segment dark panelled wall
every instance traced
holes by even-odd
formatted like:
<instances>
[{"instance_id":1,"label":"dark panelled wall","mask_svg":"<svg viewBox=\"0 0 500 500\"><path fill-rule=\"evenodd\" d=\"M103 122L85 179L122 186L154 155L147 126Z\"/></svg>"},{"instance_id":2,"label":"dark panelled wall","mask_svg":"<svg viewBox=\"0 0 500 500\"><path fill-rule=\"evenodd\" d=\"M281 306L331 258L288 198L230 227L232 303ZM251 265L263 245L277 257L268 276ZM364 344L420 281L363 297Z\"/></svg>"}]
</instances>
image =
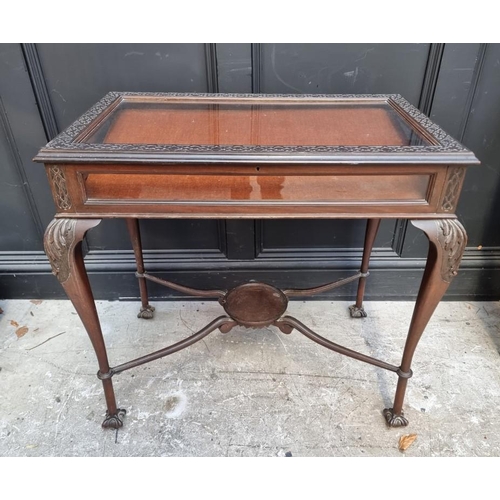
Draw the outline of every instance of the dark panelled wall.
<instances>
[{"instance_id":1,"label":"dark panelled wall","mask_svg":"<svg viewBox=\"0 0 500 500\"><path fill-rule=\"evenodd\" d=\"M317 93L399 93L434 119L442 127L474 151L484 165L468 169L458 213L470 236L461 272L446 295L448 299L500 299L500 45L492 44L56 44L0 44L0 298L64 298L63 290L52 276L42 249L43 231L55 212L43 167L30 161L38 149L109 91ZM359 266L365 223L361 221L293 220L241 221L151 220L141 222L147 267L161 276L199 287L227 287L253 278L284 286L312 286L340 277ZM426 238L404 221L384 221L376 242L367 294L368 299L411 299L416 295L427 249ZM97 299L124 299L138 297L132 253L123 220L107 220L88 235L86 262ZM336 289L322 298L348 298L354 288ZM170 289L152 287L152 295L160 299L172 296Z\"/></svg>"}]
</instances>

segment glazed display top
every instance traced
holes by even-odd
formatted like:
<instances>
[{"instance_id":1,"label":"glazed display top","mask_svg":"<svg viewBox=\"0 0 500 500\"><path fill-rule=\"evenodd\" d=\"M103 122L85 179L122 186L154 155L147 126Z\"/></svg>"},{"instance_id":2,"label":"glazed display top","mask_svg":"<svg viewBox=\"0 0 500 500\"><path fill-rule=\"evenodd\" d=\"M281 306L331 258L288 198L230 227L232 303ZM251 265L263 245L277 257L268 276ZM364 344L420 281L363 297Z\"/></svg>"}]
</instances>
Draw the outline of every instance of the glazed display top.
<instances>
[{"instance_id":1,"label":"glazed display top","mask_svg":"<svg viewBox=\"0 0 500 500\"><path fill-rule=\"evenodd\" d=\"M84 143L185 145L242 146L330 146L386 146L431 145L429 141L410 126L397 111L386 102L313 101L267 102L220 100L191 100L186 99L163 101L134 100L126 99L119 103L91 134L82 138Z\"/></svg>"},{"instance_id":2,"label":"glazed display top","mask_svg":"<svg viewBox=\"0 0 500 500\"><path fill-rule=\"evenodd\" d=\"M478 163L473 154L448 135L399 95L373 95L347 96L343 95L309 96L257 95L116 93L112 91L71 126L40 151L34 161L123 162L139 162L169 163L178 161L203 162L212 161L235 162L316 162L340 164L345 163Z\"/></svg>"}]
</instances>

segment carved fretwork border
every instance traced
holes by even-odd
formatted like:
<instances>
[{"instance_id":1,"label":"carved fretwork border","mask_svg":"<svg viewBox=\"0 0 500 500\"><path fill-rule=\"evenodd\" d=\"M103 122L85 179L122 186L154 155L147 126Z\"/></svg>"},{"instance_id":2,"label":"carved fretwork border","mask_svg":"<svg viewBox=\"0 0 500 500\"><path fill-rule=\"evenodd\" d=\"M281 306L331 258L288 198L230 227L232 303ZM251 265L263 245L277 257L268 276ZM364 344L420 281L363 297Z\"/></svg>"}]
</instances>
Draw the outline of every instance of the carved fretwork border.
<instances>
[{"instance_id":1,"label":"carved fretwork border","mask_svg":"<svg viewBox=\"0 0 500 500\"><path fill-rule=\"evenodd\" d=\"M430 153L471 153L467 149L449 135L399 94L307 94L299 95L277 94L222 94L164 93L110 92L68 128L60 134L45 147L43 151L58 150L72 150L94 152L155 152L178 153L217 153L246 154L299 154L303 153L320 154L365 154L388 153L400 154L416 153L423 155ZM182 145L140 144L90 144L78 141L78 137L84 129L114 104L128 97L188 98L192 97L220 99L246 98L257 99L309 100L328 99L374 99L388 102L401 111L434 138L438 144L422 146L289 146L275 145L269 146L247 145Z\"/></svg>"},{"instance_id":2,"label":"carved fretwork border","mask_svg":"<svg viewBox=\"0 0 500 500\"><path fill-rule=\"evenodd\" d=\"M67 186L64 170L58 166L54 165L49 167L48 171L50 180L53 187L54 193L54 198L59 209L64 210L69 210L72 205Z\"/></svg>"},{"instance_id":3,"label":"carved fretwork border","mask_svg":"<svg viewBox=\"0 0 500 500\"><path fill-rule=\"evenodd\" d=\"M464 179L465 175L465 167L450 167L447 181L446 186L445 192L442 203L442 210L449 212L453 212L458 201L461 189L462 183Z\"/></svg>"}]
</instances>

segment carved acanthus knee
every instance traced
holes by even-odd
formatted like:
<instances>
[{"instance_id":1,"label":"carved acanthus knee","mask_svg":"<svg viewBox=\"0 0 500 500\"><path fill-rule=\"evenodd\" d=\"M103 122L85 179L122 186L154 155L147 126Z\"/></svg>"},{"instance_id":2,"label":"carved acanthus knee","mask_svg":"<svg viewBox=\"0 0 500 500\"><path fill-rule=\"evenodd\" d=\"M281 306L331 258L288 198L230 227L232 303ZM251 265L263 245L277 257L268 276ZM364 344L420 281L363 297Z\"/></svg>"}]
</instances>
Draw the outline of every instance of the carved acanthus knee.
<instances>
[{"instance_id":1,"label":"carved acanthus knee","mask_svg":"<svg viewBox=\"0 0 500 500\"><path fill-rule=\"evenodd\" d=\"M450 283L457 274L458 270L467 242L467 235L465 230L461 223L455 219L435 219L431 220L411 220L412 224L423 231L428 237L430 244L434 246L437 253L437 257L441 262L441 278L443 282Z\"/></svg>"},{"instance_id":2,"label":"carved acanthus knee","mask_svg":"<svg viewBox=\"0 0 500 500\"><path fill-rule=\"evenodd\" d=\"M71 270L72 254L75 248L82 240L88 230L100 223L100 219L77 219L61 218L59 219L54 219L47 227L44 238L44 248L52 268L52 272L56 276L60 283L65 283L71 275Z\"/></svg>"},{"instance_id":3,"label":"carved acanthus knee","mask_svg":"<svg viewBox=\"0 0 500 500\"><path fill-rule=\"evenodd\" d=\"M459 266L467 243L467 235L465 230L461 223L455 219L443 219L436 221L438 228L438 241L444 253L442 260L441 274L443 281L450 282L457 275Z\"/></svg>"},{"instance_id":4,"label":"carved acanthus knee","mask_svg":"<svg viewBox=\"0 0 500 500\"><path fill-rule=\"evenodd\" d=\"M68 279L70 273L70 263L69 254L74 245L75 237L76 219L54 219L49 225L46 230L44 240L45 251L51 265L53 273L62 284Z\"/></svg>"}]
</instances>

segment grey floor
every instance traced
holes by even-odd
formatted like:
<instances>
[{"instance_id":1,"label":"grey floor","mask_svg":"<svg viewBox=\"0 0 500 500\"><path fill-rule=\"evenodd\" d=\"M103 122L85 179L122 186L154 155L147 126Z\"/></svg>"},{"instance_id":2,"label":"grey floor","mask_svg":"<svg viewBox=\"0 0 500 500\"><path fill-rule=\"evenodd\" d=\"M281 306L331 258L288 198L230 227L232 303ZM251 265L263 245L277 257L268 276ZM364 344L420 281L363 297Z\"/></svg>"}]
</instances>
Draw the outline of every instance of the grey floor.
<instances>
[{"instance_id":1,"label":"grey floor","mask_svg":"<svg viewBox=\"0 0 500 500\"><path fill-rule=\"evenodd\" d=\"M96 378L97 364L88 338L69 301L0 301L0 456L290 456L500 456L500 302L441 302L418 348L404 408L411 424L405 428L387 428L380 411L392 402L397 375L327 351L296 332L286 336L274 328L256 330L234 329L228 335L216 332L182 352L123 373L113 378L119 406L128 409L124 427L118 431L100 429L105 407L100 381ZM112 366L175 342L197 330L222 312L216 302L158 302L154 321L136 319L138 304L130 302L97 302ZM413 304L409 302L367 302L368 319L351 320L345 302L291 302L288 312L330 340L398 365ZM397 449L400 436L416 433L416 441L403 453Z\"/></svg>"}]
</instances>

